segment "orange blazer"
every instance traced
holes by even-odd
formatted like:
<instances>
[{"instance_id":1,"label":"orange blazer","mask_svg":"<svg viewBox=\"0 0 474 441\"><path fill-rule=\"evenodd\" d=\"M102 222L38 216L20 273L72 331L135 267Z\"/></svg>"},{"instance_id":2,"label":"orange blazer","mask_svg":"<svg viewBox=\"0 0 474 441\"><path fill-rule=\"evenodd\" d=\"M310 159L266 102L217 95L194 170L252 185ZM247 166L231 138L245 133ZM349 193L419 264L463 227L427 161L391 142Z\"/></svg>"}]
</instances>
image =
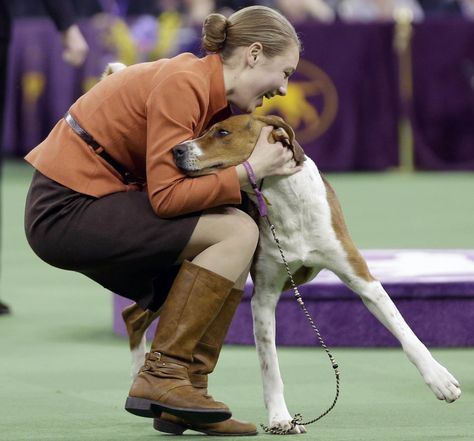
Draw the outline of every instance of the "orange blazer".
<instances>
[{"instance_id":1,"label":"orange blazer","mask_svg":"<svg viewBox=\"0 0 474 441\"><path fill-rule=\"evenodd\" d=\"M159 217L170 217L227 204L241 203L240 186L235 167L217 171L213 174L194 178L187 177L176 167L172 154L172 148L183 141L198 137L209 124L225 118L230 114L225 92L222 62L219 55L211 55L200 58L186 52L173 58L130 66L103 79L73 104L69 110L78 123L115 159L135 175L146 177L146 187L151 205ZM25 158L32 166L51 179L78 192L96 197L123 191L139 191L139 187L125 184L118 173L103 159L95 153L69 126L64 120L60 120L46 139L29 153Z\"/></svg>"}]
</instances>

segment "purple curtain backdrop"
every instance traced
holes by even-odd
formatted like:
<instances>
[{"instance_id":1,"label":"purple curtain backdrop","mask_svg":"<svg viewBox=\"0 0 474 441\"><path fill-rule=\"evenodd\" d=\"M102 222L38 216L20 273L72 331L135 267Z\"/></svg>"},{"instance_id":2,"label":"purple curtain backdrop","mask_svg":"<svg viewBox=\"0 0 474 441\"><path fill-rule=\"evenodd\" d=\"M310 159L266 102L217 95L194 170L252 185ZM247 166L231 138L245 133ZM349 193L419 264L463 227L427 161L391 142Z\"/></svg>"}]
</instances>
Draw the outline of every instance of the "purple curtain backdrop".
<instances>
[{"instance_id":1,"label":"purple curtain backdrop","mask_svg":"<svg viewBox=\"0 0 474 441\"><path fill-rule=\"evenodd\" d=\"M413 120L416 150L416 162L419 168L434 170L451 169L474 170L474 23L457 19L445 20L438 19L431 22L429 26L419 25L414 28L413 53L414 90L413 105Z\"/></svg>"},{"instance_id":2,"label":"purple curtain backdrop","mask_svg":"<svg viewBox=\"0 0 474 441\"><path fill-rule=\"evenodd\" d=\"M320 168L327 171L382 170L398 166L398 124L402 108L399 103L397 57L393 49L394 27L391 23L357 24L336 23L331 25L308 23L297 27L304 45L301 63L284 106L267 109L271 113L280 113L294 126L307 154L314 159ZM22 156L46 137L52 127L74 101L97 81L107 62L120 59L128 63L142 61L128 45L117 45L125 28L116 27L112 36L111 28L95 20L79 23L90 46L90 53L84 66L75 70L62 62L59 36L48 19L23 19L16 21L10 55L8 89L2 145L7 154ZM414 100L409 110L413 123L417 167L421 169L474 169L474 23L460 19L430 21L415 25L413 43ZM181 43L180 49L198 52L199 31Z\"/></svg>"},{"instance_id":3,"label":"purple curtain backdrop","mask_svg":"<svg viewBox=\"0 0 474 441\"><path fill-rule=\"evenodd\" d=\"M372 24L368 25L336 23L331 25L309 25L298 29L303 39L304 51L302 56L321 68L332 80L337 90L338 102L338 110L333 123L320 137L304 145L305 152L315 161L320 169L336 171L361 170L381 170L398 165L398 93L396 73L396 59L393 53L393 27L385 24Z\"/></svg>"}]
</instances>

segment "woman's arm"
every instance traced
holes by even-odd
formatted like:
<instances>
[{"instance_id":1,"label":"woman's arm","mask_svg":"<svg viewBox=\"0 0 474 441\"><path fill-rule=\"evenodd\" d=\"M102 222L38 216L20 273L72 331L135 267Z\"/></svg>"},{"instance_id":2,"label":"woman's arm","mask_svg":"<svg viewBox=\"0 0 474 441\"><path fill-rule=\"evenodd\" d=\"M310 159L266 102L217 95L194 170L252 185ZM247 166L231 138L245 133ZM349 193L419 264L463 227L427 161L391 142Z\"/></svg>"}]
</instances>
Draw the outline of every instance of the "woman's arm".
<instances>
[{"instance_id":1,"label":"woman's arm","mask_svg":"<svg viewBox=\"0 0 474 441\"><path fill-rule=\"evenodd\" d=\"M246 172L242 165L221 170L209 175L191 178L182 173L175 165L172 150L177 144L193 138L203 116L207 112L209 87L201 77L191 72L179 72L172 75L157 85L147 101L147 156L146 160L148 192L153 209L161 217L173 217L183 214L227 204L239 204L241 200L240 189L249 185ZM272 175L286 175L295 173L302 168L294 165L292 152L280 143L271 144L267 141L273 127L265 127L262 131L252 154L248 160L254 170L257 179Z\"/></svg>"},{"instance_id":2,"label":"woman's arm","mask_svg":"<svg viewBox=\"0 0 474 441\"><path fill-rule=\"evenodd\" d=\"M209 86L203 78L192 72L177 72L157 84L147 100L147 155L146 159L148 194L154 211L161 217L172 217L225 204L237 204L241 202L239 178L234 167L218 171L214 174L193 178L186 177L175 165L172 150L177 144L193 138L208 110L209 95Z\"/></svg>"}]
</instances>

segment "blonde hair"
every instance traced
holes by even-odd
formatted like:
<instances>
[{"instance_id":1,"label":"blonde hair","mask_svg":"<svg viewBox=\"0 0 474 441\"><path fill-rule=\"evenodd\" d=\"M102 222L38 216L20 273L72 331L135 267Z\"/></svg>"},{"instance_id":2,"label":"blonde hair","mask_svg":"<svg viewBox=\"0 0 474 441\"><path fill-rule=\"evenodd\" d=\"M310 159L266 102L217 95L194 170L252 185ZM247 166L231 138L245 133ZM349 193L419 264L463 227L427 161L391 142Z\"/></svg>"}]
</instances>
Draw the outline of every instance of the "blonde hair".
<instances>
[{"instance_id":1,"label":"blonde hair","mask_svg":"<svg viewBox=\"0 0 474 441\"><path fill-rule=\"evenodd\" d=\"M242 9L234 13L228 18L221 14L213 13L207 16L204 22L202 32L202 46L209 53L220 53L224 60L231 56L236 47L247 46L259 41L263 47L263 53L268 57L273 57L280 54L294 42L301 52L301 42L293 26L284 16L274 9L263 6L250 6Z\"/></svg>"}]
</instances>

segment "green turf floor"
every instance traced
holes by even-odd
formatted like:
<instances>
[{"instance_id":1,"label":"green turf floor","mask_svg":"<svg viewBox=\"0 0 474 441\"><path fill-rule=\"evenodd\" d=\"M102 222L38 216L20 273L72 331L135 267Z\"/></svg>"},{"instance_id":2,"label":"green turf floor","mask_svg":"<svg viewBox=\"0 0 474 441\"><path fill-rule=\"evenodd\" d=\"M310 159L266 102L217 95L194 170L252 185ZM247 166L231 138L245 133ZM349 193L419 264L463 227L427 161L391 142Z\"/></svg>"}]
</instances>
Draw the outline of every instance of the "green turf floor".
<instances>
[{"instance_id":1,"label":"green turf floor","mask_svg":"<svg viewBox=\"0 0 474 441\"><path fill-rule=\"evenodd\" d=\"M166 439L152 429L150 421L125 413L123 406L129 385L128 369L129 361L126 342L112 333L112 301L109 294L82 276L49 267L33 255L24 239L22 223L24 199L31 171L21 163L7 162L2 185L3 205L3 241L0 297L12 306L13 315L0 318L0 441L58 440L123 441ZM329 441L429 441L474 440L474 349L433 349L435 356L453 372L463 385L463 397L452 405L436 401L401 351L396 349L337 349L333 350L342 372L342 393L337 408L298 439ZM339 195L354 239L361 248L474 248L474 177L468 174L425 174L405 175L389 174L329 175L330 179ZM302 412L305 418L315 417L332 401L334 390L332 371L324 354L318 349L281 348L279 354L286 387L286 397L291 412ZM259 423L265 422L257 358L253 347L225 347L218 368L211 378L211 392L230 406L237 417ZM192 439L201 439L199 435L191 434Z\"/></svg>"}]
</instances>

